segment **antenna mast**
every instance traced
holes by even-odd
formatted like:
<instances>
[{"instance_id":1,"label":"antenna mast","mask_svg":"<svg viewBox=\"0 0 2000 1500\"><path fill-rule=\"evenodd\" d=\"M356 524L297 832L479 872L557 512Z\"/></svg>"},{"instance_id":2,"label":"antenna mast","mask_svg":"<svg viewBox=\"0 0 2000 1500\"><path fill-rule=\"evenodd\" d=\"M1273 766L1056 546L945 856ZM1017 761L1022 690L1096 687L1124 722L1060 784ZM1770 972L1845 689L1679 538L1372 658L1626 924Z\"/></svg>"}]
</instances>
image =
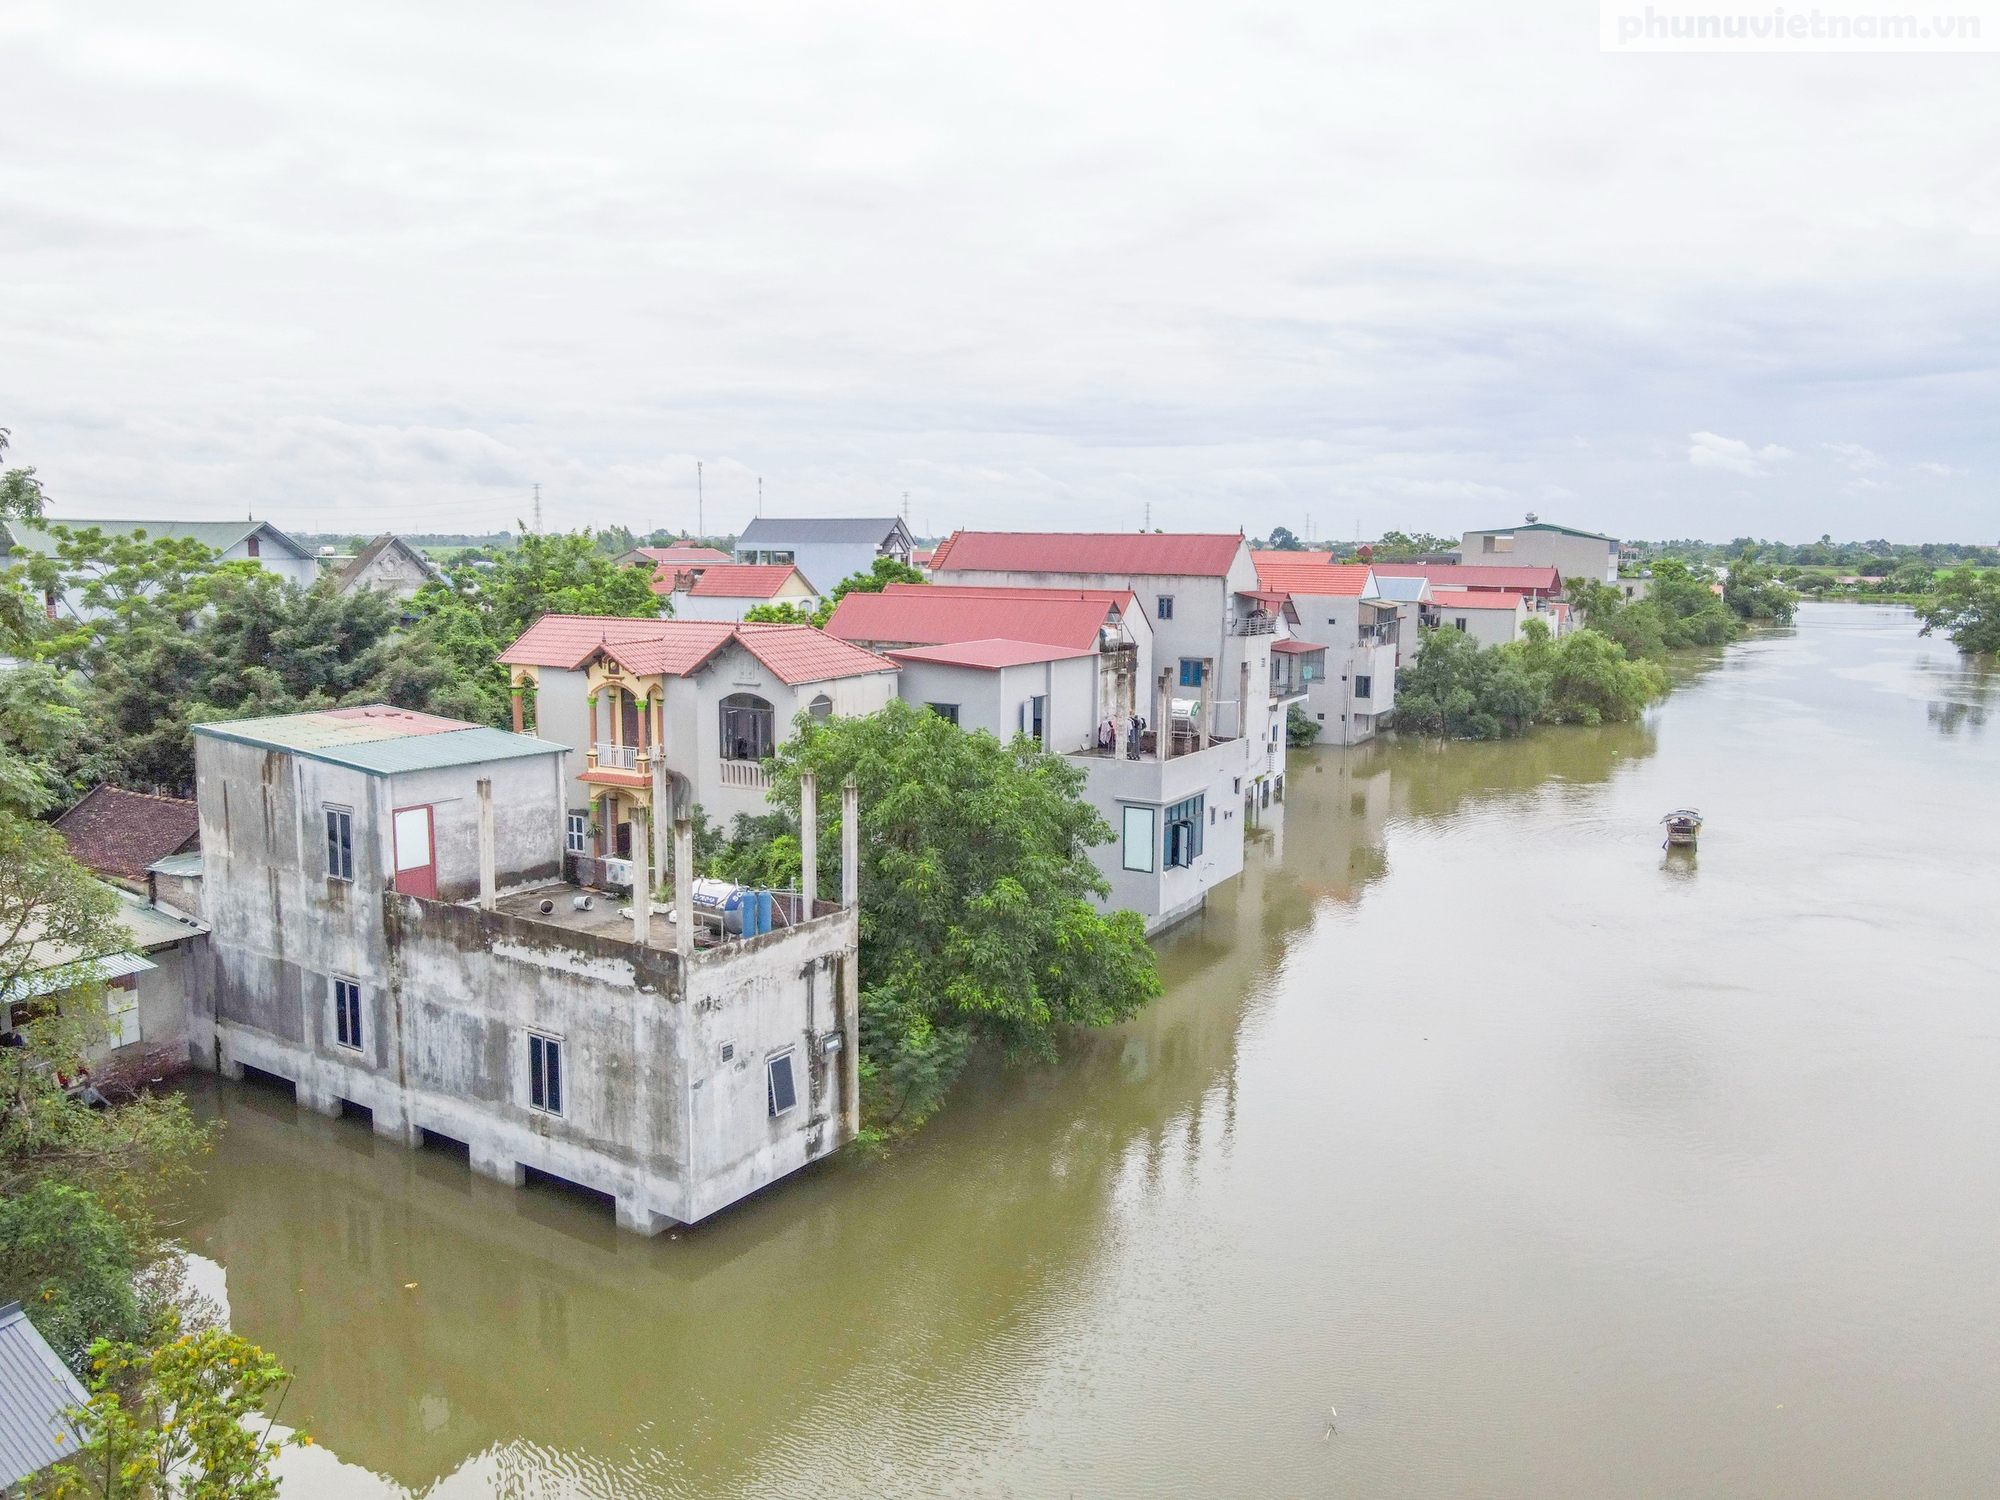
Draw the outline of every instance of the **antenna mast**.
<instances>
[{"instance_id":1,"label":"antenna mast","mask_svg":"<svg viewBox=\"0 0 2000 1500\"><path fill-rule=\"evenodd\" d=\"M763 513L763 489L761 475L757 480L757 514L761 520Z\"/></svg>"},{"instance_id":2,"label":"antenna mast","mask_svg":"<svg viewBox=\"0 0 2000 1500\"><path fill-rule=\"evenodd\" d=\"M1142 531L1148 532L1151 530L1150 519L1150 502L1145 502L1143 513L1144 517L1142 525Z\"/></svg>"},{"instance_id":3,"label":"antenna mast","mask_svg":"<svg viewBox=\"0 0 2000 1500\"><path fill-rule=\"evenodd\" d=\"M534 530L537 535L541 534L543 529L541 495L541 486L538 481L534 486L533 512L534 516Z\"/></svg>"}]
</instances>

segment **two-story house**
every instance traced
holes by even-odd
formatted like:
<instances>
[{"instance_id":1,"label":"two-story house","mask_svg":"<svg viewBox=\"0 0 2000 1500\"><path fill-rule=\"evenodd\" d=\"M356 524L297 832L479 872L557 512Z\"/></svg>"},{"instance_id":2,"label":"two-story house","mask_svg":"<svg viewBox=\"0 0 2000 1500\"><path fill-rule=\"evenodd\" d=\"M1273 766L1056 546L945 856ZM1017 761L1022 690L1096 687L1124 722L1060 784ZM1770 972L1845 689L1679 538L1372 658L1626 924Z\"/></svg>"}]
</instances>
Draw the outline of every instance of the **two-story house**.
<instances>
[{"instance_id":1,"label":"two-story house","mask_svg":"<svg viewBox=\"0 0 2000 1500\"><path fill-rule=\"evenodd\" d=\"M1372 738L1382 718L1393 711L1402 626L1398 600L1382 598L1368 565L1332 563L1328 554L1264 551L1255 554L1263 585L1288 595L1299 620L1294 634L1302 641L1326 648L1325 670L1307 686L1305 712L1314 720L1323 742L1346 746Z\"/></svg>"},{"instance_id":2,"label":"two-story house","mask_svg":"<svg viewBox=\"0 0 2000 1500\"><path fill-rule=\"evenodd\" d=\"M757 518L747 526L736 542L736 562L763 566L794 564L819 591L828 592L852 575L869 573L878 558L889 558L907 565L914 550L914 539L900 517L829 518Z\"/></svg>"},{"instance_id":3,"label":"two-story house","mask_svg":"<svg viewBox=\"0 0 2000 1500\"><path fill-rule=\"evenodd\" d=\"M1467 567L1518 566L1554 567L1564 579L1580 576L1609 584L1616 584L1621 546L1617 538L1539 521L1535 513L1529 511L1522 525L1469 531L1463 533L1460 562Z\"/></svg>"}]
</instances>

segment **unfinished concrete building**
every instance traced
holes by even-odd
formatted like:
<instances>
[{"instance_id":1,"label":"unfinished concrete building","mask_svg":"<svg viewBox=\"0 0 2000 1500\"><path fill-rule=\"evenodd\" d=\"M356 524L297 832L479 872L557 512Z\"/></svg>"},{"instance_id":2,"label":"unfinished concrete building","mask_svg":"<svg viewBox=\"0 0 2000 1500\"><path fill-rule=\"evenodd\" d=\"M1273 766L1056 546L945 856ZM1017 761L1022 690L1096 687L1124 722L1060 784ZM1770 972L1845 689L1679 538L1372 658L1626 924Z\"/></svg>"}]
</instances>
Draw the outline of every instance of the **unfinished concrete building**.
<instances>
[{"instance_id":1,"label":"unfinished concrete building","mask_svg":"<svg viewBox=\"0 0 2000 1500\"><path fill-rule=\"evenodd\" d=\"M196 759L213 976L196 1002L191 1050L197 1063L239 1078L247 1067L292 1082L301 1102L331 1115L350 1105L370 1112L376 1133L416 1146L429 1134L465 1144L474 1170L518 1186L532 1169L612 1196L619 1224L645 1234L700 1220L852 1140L858 1127L854 857L843 851L844 901L779 901L776 929L748 938L697 928L687 825L678 826L674 910L655 913L645 883L631 906L561 882L567 783L563 745L382 706L198 726Z\"/></svg>"}]
</instances>

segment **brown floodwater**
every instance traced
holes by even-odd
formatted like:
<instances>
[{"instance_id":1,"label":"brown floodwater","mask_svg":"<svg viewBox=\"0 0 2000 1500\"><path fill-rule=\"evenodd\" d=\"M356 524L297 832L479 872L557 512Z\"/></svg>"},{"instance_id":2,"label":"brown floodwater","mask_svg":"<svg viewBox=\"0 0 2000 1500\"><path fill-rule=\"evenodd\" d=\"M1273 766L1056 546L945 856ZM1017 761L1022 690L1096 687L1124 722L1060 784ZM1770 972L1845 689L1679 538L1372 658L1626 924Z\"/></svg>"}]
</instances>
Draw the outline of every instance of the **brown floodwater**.
<instances>
[{"instance_id":1,"label":"brown floodwater","mask_svg":"<svg viewBox=\"0 0 2000 1500\"><path fill-rule=\"evenodd\" d=\"M299 1373L284 1410L322 1446L286 1460L288 1497L438 1492L442 1495L1967 1496L1993 1493L2000 1449L2000 995L1992 955L2000 888L2000 731L1986 721L2000 681L1916 633L1907 610L1828 604L1723 653L1640 726L1544 731L1512 744L1387 745L1295 755L1288 803L1259 835L1243 879L1160 945L1167 996L1133 1024L1080 1039L1058 1065L980 1074L922 1139L882 1159L832 1162L673 1239L619 1235L607 1205L547 1184L508 1191L439 1151L408 1152L256 1087L204 1084L195 1097L229 1124L187 1228L194 1249L222 1264L234 1325ZM1698 857L1663 852L1658 818L1683 803L1707 814Z\"/></svg>"}]
</instances>

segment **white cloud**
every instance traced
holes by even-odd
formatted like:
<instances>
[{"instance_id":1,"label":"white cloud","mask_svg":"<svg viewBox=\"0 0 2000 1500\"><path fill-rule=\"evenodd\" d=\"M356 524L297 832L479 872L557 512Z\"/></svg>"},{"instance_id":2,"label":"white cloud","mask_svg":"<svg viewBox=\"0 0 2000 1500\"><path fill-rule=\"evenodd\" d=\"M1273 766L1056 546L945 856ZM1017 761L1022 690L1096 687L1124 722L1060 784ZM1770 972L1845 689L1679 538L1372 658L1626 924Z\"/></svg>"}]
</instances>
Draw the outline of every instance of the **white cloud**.
<instances>
[{"instance_id":1,"label":"white cloud","mask_svg":"<svg viewBox=\"0 0 2000 1500\"><path fill-rule=\"evenodd\" d=\"M1856 443L1830 443L1821 445L1843 466L1858 473L1884 470L1890 467L1888 462L1864 446Z\"/></svg>"},{"instance_id":2,"label":"white cloud","mask_svg":"<svg viewBox=\"0 0 2000 1500\"><path fill-rule=\"evenodd\" d=\"M1966 469L1935 462L1919 462L1913 466L1917 472L1936 478L1946 478L1964 476L1970 472Z\"/></svg>"},{"instance_id":3,"label":"white cloud","mask_svg":"<svg viewBox=\"0 0 2000 1500\"><path fill-rule=\"evenodd\" d=\"M1760 450L1743 441L1707 432L1690 433L1689 462L1697 467L1717 469L1753 477L1769 474L1768 464L1791 456L1790 451L1776 445L1767 445Z\"/></svg>"}]
</instances>

